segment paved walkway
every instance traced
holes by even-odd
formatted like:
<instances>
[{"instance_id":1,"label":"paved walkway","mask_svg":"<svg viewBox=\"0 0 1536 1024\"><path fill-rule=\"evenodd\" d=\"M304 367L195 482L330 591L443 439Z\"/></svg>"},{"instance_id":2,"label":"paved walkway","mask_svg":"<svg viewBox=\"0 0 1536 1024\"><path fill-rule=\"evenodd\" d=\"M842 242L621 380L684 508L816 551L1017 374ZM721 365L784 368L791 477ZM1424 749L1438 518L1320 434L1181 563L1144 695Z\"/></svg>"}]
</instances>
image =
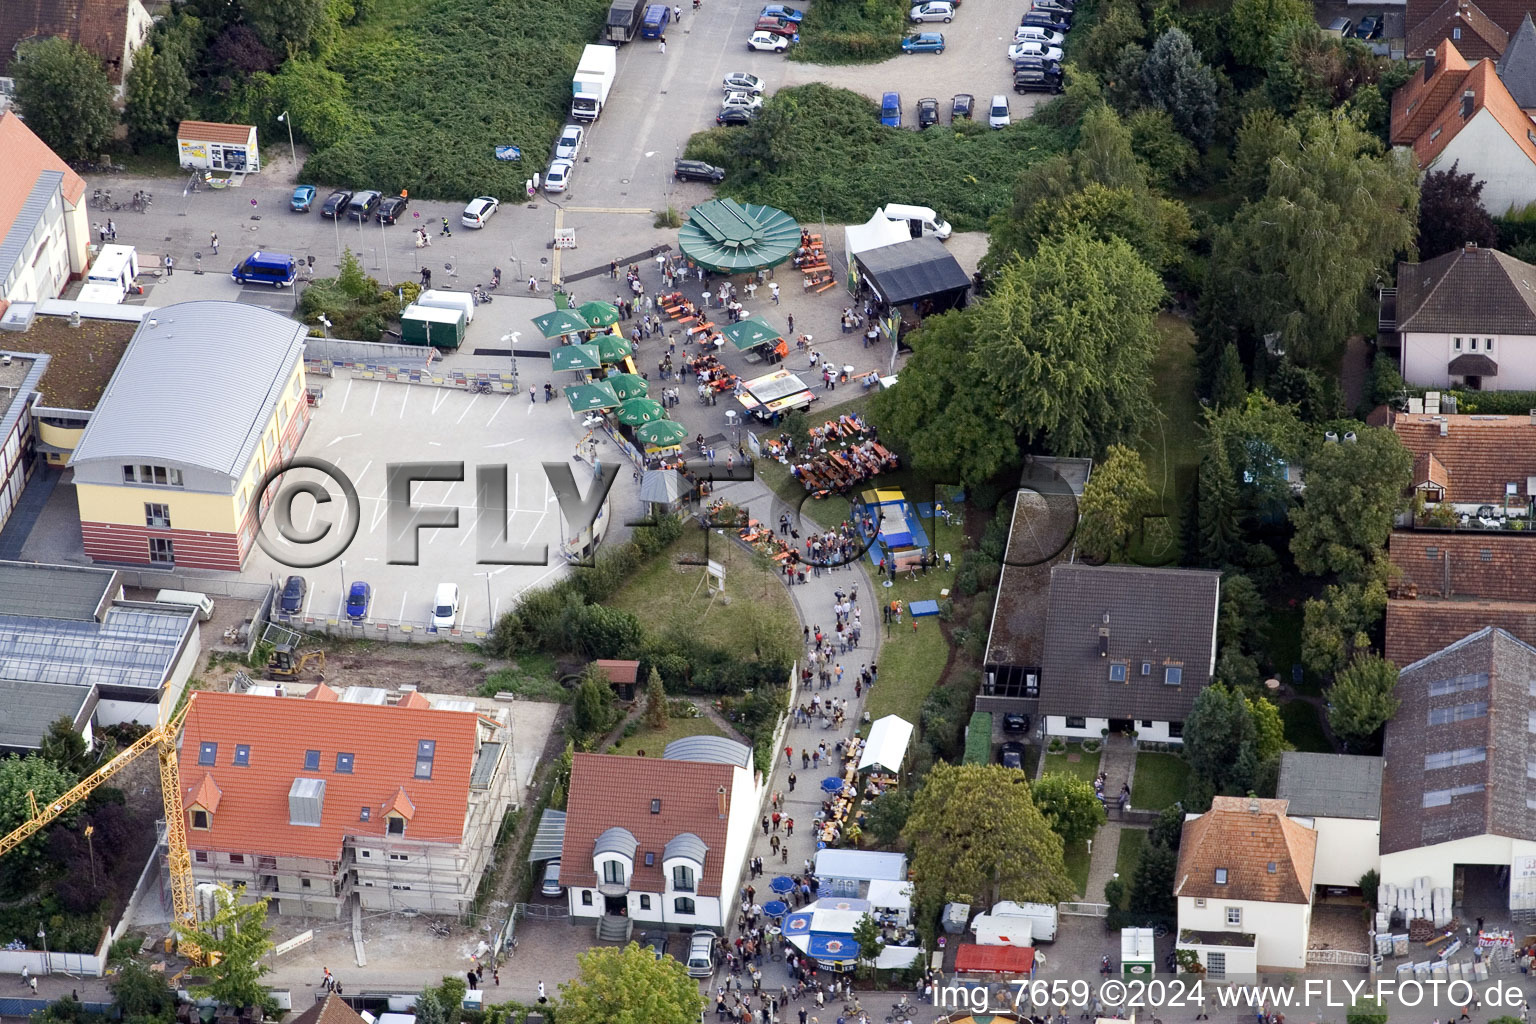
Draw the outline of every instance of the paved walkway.
<instances>
[{"instance_id":1,"label":"paved walkway","mask_svg":"<svg viewBox=\"0 0 1536 1024\"><path fill-rule=\"evenodd\" d=\"M1128 826L1122 821L1117 799L1123 786L1131 783L1135 765L1136 747L1134 740L1122 734L1112 733L1105 739L1100 759L1100 771L1106 775L1104 790L1107 799L1108 821L1099 830L1093 841L1088 878L1084 899L1089 902L1105 902L1104 886L1114 877L1121 832Z\"/></svg>"}]
</instances>

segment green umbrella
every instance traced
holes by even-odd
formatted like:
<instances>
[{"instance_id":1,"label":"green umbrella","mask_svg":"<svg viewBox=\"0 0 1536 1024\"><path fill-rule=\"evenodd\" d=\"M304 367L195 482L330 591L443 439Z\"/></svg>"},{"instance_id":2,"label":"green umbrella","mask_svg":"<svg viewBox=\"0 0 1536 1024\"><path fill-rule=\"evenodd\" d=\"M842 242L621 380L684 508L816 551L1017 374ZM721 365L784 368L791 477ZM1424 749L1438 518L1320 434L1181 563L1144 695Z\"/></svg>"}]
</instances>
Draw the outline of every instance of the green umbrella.
<instances>
[{"instance_id":1,"label":"green umbrella","mask_svg":"<svg viewBox=\"0 0 1536 1024\"><path fill-rule=\"evenodd\" d=\"M606 363L617 363L632 353L632 347L628 341L618 336L611 334L602 334L594 339L592 343L595 347L602 361Z\"/></svg>"},{"instance_id":2,"label":"green umbrella","mask_svg":"<svg viewBox=\"0 0 1536 1024\"><path fill-rule=\"evenodd\" d=\"M551 339L577 332L587 330L589 326L586 321L570 310L557 310L534 318L532 322L541 331L544 338Z\"/></svg>"},{"instance_id":3,"label":"green umbrella","mask_svg":"<svg viewBox=\"0 0 1536 1024\"><path fill-rule=\"evenodd\" d=\"M688 436L688 430L674 420L654 420L638 427L635 432L637 437L648 445L655 447L668 447L679 443Z\"/></svg>"},{"instance_id":4,"label":"green umbrella","mask_svg":"<svg viewBox=\"0 0 1536 1024\"><path fill-rule=\"evenodd\" d=\"M648 383L643 377L633 374L622 373L608 376L605 380L613 387L616 394L622 400L647 397L648 391Z\"/></svg>"},{"instance_id":5,"label":"green umbrella","mask_svg":"<svg viewBox=\"0 0 1536 1024\"><path fill-rule=\"evenodd\" d=\"M722 334L733 343L738 350L745 350L776 339L782 336L779 331L760 317L752 317L726 327L722 330Z\"/></svg>"},{"instance_id":6,"label":"green umbrella","mask_svg":"<svg viewBox=\"0 0 1536 1024\"><path fill-rule=\"evenodd\" d=\"M585 412L617 407L620 403L611 386L604 382L568 386L564 388L564 393L572 412Z\"/></svg>"},{"instance_id":7,"label":"green umbrella","mask_svg":"<svg viewBox=\"0 0 1536 1024\"><path fill-rule=\"evenodd\" d=\"M581 370L596 369L600 367L601 361L596 347L591 345L559 346L551 351L551 365L553 370Z\"/></svg>"},{"instance_id":8,"label":"green umbrella","mask_svg":"<svg viewBox=\"0 0 1536 1024\"><path fill-rule=\"evenodd\" d=\"M624 402L619 406L617 416L621 423L631 426L637 426L650 422L664 419L665 411L661 403L649 398L635 398Z\"/></svg>"},{"instance_id":9,"label":"green umbrella","mask_svg":"<svg viewBox=\"0 0 1536 1024\"><path fill-rule=\"evenodd\" d=\"M598 300L594 300L582 304L577 311L591 328L602 328L609 327L618 322L620 318L617 308L612 304Z\"/></svg>"}]
</instances>

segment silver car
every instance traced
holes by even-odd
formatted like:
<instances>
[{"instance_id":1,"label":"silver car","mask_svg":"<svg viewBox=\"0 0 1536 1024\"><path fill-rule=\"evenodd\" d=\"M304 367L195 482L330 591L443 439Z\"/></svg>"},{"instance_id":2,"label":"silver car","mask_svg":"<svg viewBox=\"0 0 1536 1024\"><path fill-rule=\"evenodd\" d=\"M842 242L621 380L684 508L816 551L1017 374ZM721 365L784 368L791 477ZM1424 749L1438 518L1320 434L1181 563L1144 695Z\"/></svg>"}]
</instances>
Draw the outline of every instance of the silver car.
<instances>
[{"instance_id":1,"label":"silver car","mask_svg":"<svg viewBox=\"0 0 1536 1024\"><path fill-rule=\"evenodd\" d=\"M717 937L713 931L699 930L692 933L686 965L689 976L696 978L711 978L715 971L715 948Z\"/></svg>"},{"instance_id":2,"label":"silver car","mask_svg":"<svg viewBox=\"0 0 1536 1024\"><path fill-rule=\"evenodd\" d=\"M573 124L567 124L556 144L554 153L555 159L574 160L584 142L584 130L581 126Z\"/></svg>"},{"instance_id":3,"label":"silver car","mask_svg":"<svg viewBox=\"0 0 1536 1024\"><path fill-rule=\"evenodd\" d=\"M760 95L765 91L765 84L759 77L743 72L733 72L726 75L723 80L723 86L726 92L742 91Z\"/></svg>"},{"instance_id":4,"label":"silver car","mask_svg":"<svg viewBox=\"0 0 1536 1024\"><path fill-rule=\"evenodd\" d=\"M568 190L574 165L573 161L558 159L551 162L546 172L543 187L546 193L562 193Z\"/></svg>"},{"instance_id":5,"label":"silver car","mask_svg":"<svg viewBox=\"0 0 1536 1024\"><path fill-rule=\"evenodd\" d=\"M910 21L914 23L936 22L951 23L955 12L953 4L947 0L930 0L932 1L911 7L909 14Z\"/></svg>"}]
</instances>

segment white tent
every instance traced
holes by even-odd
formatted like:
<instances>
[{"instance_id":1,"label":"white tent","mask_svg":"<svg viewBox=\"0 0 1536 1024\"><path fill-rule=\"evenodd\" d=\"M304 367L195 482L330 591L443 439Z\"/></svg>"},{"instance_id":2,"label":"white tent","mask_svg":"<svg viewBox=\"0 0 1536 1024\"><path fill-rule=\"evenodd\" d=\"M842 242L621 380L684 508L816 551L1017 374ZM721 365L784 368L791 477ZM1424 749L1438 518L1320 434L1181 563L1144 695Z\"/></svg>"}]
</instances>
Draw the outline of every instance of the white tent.
<instances>
[{"instance_id":1,"label":"white tent","mask_svg":"<svg viewBox=\"0 0 1536 1024\"><path fill-rule=\"evenodd\" d=\"M855 254L897 243L911 239L911 231L905 221L892 221L878 208L870 221L862 225L850 225L845 228L845 254L847 262L851 265Z\"/></svg>"},{"instance_id":2,"label":"white tent","mask_svg":"<svg viewBox=\"0 0 1536 1024\"><path fill-rule=\"evenodd\" d=\"M904 969L920 961L923 955L923 950L915 947L895 946L885 946L875 962L875 968L880 969Z\"/></svg>"},{"instance_id":3,"label":"white tent","mask_svg":"<svg viewBox=\"0 0 1536 1024\"><path fill-rule=\"evenodd\" d=\"M898 772L903 762L913 730L913 724L895 715L890 715L873 722L857 770L861 772L870 768L881 768L892 773Z\"/></svg>"},{"instance_id":4,"label":"white tent","mask_svg":"<svg viewBox=\"0 0 1536 1024\"><path fill-rule=\"evenodd\" d=\"M876 910L893 913L900 924L905 927L909 922L913 886L910 882L885 880L872 880L869 884L867 899Z\"/></svg>"}]
</instances>

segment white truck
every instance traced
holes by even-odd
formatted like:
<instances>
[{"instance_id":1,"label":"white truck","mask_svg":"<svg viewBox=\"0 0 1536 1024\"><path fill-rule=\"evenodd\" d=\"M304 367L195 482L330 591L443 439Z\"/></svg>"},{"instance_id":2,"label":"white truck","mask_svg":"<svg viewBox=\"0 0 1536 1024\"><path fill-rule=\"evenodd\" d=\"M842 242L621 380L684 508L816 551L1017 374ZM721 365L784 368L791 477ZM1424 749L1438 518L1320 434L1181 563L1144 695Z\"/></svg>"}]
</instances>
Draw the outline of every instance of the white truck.
<instances>
[{"instance_id":1,"label":"white truck","mask_svg":"<svg viewBox=\"0 0 1536 1024\"><path fill-rule=\"evenodd\" d=\"M991 909L989 916L1007 918L1023 918L1028 919L1034 942L1051 942L1056 939L1058 927L1058 910L1055 904L1029 903L1018 903L1010 901L996 903Z\"/></svg>"},{"instance_id":2,"label":"white truck","mask_svg":"<svg viewBox=\"0 0 1536 1024\"><path fill-rule=\"evenodd\" d=\"M617 48L606 45L586 45L572 82L573 101L570 115L578 121L593 122L599 117L608 97L616 76L616 64Z\"/></svg>"},{"instance_id":3,"label":"white truck","mask_svg":"<svg viewBox=\"0 0 1536 1024\"><path fill-rule=\"evenodd\" d=\"M111 304L121 303L127 294L140 291L136 281L139 270L135 247L115 245L103 245L95 260L86 272L86 278L78 297L78 301Z\"/></svg>"}]
</instances>

